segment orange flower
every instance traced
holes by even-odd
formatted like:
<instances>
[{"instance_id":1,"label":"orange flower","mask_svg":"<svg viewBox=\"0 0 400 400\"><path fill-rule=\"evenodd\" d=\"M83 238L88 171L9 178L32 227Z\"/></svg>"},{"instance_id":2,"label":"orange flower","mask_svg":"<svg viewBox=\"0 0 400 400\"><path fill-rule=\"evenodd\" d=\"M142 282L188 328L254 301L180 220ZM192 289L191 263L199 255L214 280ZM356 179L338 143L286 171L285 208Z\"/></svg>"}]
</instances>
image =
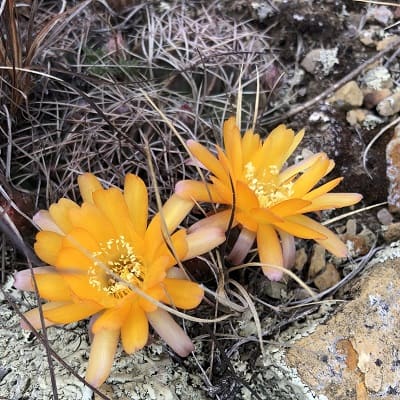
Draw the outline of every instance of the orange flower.
<instances>
[{"instance_id":1,"label":"orange flower","mask_svg":"<svg viewBox=\"0 0 400 400\"><path fill-rule=\"evenodd\" d=\"M197 284L186 279L182 271L174 266L178 260L189 259L210 250L225 240L223 230L211 228L187 234L185 229L175 230L193 207L193 202L173 195L147 226L148 212L147 190L142 180L131 173L126 176L124 193L115 188L104 189L93 174L83 174L78 180L83 202L81 206L65 197L49 207L49 211L39 211L33 219L42 230L36 235L35 252L48 266L33 269L40 297L49 301L42 306L46 326L71 323L92 316L90 328L93 338L86 378L94 386L99 387L109 375L117 345L120 337L125 351L130 354L143 347L148 340L149 322L161 337L181 356L187 356L193 349L192 342L183 330L165 310L157 306L152 299L178 308L189 309L197 307L203 298L203 289ZM16 273L15 287L26 290L33 290L30 269ZM39 312L37 307L24 315L35 328L41 328ZM165 235L169 236L168 244Z\"/></svg>"},{"instance_id":2,"label":"orange flower","mask_svg":"<svg viewBox=\"0 0 400 400\"><path fill-rule=\"evenodd\" d=\"M317 153L290 167L285 167L285 163L303 138L304 130L295 135L293 131L282 125L273 130L265 140L261 140L259 135L249 130L241 137L235 118L231 117L224 123L223 132L225 151L217 146L217 157L196 141L189 141L188 146L192 154L211 174L210 179L211 183L189 180L178 182L175 192L184 199L200 202L210 202L228 205L228 208L200 221L191 228L195 230L200 227L211 226L226 229L234 206L234 225L241 224L242 230L231 254L231 258L234 263L241 263L256 239L260 261L264 264L263 271L270 280L281 280L283 272L272 266L289 267L294 263L295 248L294 243L294 236L307 239L313 239L339 258L347 255L347 248L334 233L317 222L303 214L315 211L349 206L361 200L362 195L351 193L328 193L341 182L342 178L334 179L316 188L316 184L334 168L334 162L324 153Z\"/></svg>"}]
</instances>

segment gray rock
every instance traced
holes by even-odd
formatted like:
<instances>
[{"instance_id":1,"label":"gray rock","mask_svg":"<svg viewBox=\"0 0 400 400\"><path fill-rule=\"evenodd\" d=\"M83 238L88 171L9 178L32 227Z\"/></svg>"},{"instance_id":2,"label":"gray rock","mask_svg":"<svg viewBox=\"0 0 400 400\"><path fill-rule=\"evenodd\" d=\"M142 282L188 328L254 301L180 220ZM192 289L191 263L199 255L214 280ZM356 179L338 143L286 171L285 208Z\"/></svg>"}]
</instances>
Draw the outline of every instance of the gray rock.
<instances>
[{"instance_id":1,"label":"gray rock","mask_svg":"<svg viewBox=\"0 0 400 400\"><path fill-rule=\"evenodd\" d=\"M398 301L400 294L400 272L397 260L388 260L375 265L358 285L351 283L353 287L359 287L359 295L353 300L346 304L331 318L323 324L319 325L313 333L295 342L287 353L288 365L296 368L300 377L314 392L331 400L346 400L350 399L365 400L385 399L389 400L397 398L393 393L399 393L400 389L399 357L400 339L400 309ZM394 249L388 249L392 254Z\"/></svg>"},{"instance_id":2,"label":"gray rock","mask_svg":"<svg viewBox=\"0 0 400 400\"><path fill-rule=\"evenodd\" d=\"M382 116L390 116L395 114L399 112L400 110L400 92L397 92L391 96L387 97L380 102L378 103L377 108L378 113Z\"/></svg>"}]
</instances>

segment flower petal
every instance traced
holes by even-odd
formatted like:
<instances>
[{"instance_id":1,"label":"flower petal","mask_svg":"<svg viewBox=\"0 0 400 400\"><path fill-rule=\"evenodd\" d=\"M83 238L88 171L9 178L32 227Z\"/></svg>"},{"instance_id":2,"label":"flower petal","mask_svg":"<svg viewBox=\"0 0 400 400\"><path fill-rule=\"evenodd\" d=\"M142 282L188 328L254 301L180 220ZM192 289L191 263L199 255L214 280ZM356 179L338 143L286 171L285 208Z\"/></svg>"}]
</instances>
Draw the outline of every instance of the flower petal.
<instances>
[{"instance_id":1,"label":"flower petal","mask_svg":"<svg viewBox=\"0 0 400 400\"><path fill-rule=\"evenodd\" d=\"M234 265L238 265L242 263L252 247L256 236L256 232L249 230L245 228L242 228L239 234L239 236L234 245L231 251L228 256L228 260Z\"/></svg>"},{"instance_id":2,"label":"flower petal","mask_svg":"<svg viewBox=\"0 0 400 400\"><path fill-rule=\"evenodd\" d=\"M292 188L293 192L293 197L297 197L300 198L310 191L327 172L330 164L330 161L324 153L320 158L299 177L294 183Z\"/></svg>"},{"instance_id":3,"label":"flower petal","mask_svg":"<svg viewBox=\"0 0 400 400\"><path fill-rule=\"evenodd\" d=\"M139 236L144 237L147 226L148 212L148 196L147 189L142 179L135 175L131 174L127 174L125 178L124 191L124 196L126 204L128 208L130 218L133 224L135 230Z\"/></svg>"},{"instance_id":4,"label":"flower petal","mask_svg":"<svg viewBox=\"0 0 400 400\"><path fill-rule=\"evenodd\" d=\"M167 278L163 281L163 285L165 290L164 296L161 300L163 302L185 310L192 309L198 306L201 302L204 296L204 290L196 283L188 280L172 279Z\"/></svg>"},{"instance_id":5,"label":"flower petal","mask_svg":"<svg viewBox=\"0 0 400 400\"><path fill-rule=\"evenodd\" d=\"M321 196L334 189L343 179L342 177L339 177L328 182L309 192L302 197L304 198L302 199L311 201L320 196Z\"/></svg>"},{"instance_id":6,"label":"flower petal","mask_svg":"<svg viewBox=\"0 0 400 400\"><path fill-rule=\"evenodd\" d=\"M171 234L188 214L194 205L193 201L184 199L175 194L170 197L164 205L162 209L162 212L155 215L149 225L145 235L144 248L146 249L145 256L147 260L152 260L158 248L163 242L163 230L164 226L168 230L165 233ZM165 220L161 222L161 216Z\"/></svg>"},{"instance_id":7,"label":"flower petal","mask_svg":"<svg viewBox=\"0 0 400 400\"><path fill-rule=\"evenodd\" d=\"M216 213L206 217L200 220L188 228L189 233L195 232L196 230L209 227L210 228L219 228L225 232L228 228L229 222L231 218L232 214L231 208L226 210L220 211ZM233 222L234 227L237 223Z\"/></svg>"},{"instance_id":8,"label":"flower petal","mask_svg":"<svg viewBox=\"0 0 400 400\"><path fill-rule=\"evenodd\" d=\"M194 349L194 345L190 339L182 329L167 312L159 308L155 311L147 314L148 319L150 323L154 329L159 335L176 353L182 357L188 356Z\"/></svg>"},{"instance_id":9,"label":"flower petal","mask_svg":"<svg viewBox=\"0 0 400 400\"><path fill-rule=\"evenodd\" d=\"M91 328L92 333L96 335L99 331L104 330L116 330L120 329L125 322L130 310L130 303L133 297L128 295L123 300L119 305L112 308L106 310L100 314L93 324Z\"/></svg>"},{"instance_id":10,"label":"flower petal","mask_svg":"<svg viewBox=\"0 0 400 400\"><path fill-rule=\"evenodd\" d=\"M298 174L306 170L312 166L319 161L322 157L326 157L326 154L322 152L313 154L302 161L295 164L287 168L280 172L279 177L279 184L282 184L296 176Z\"/></svg>"},{"instance_id":11,"label":"flower petal","mask_svg":"<svg viewBox=\"0 0 400 400\"><path fill-rule=\"evenodd\" d=\"M41 298L52 301L71 301L71 293L70 289L61 275L55 272L47 273L37 273L35 270L35 277L36 283L38 287L38 291Z\"/></svg>"},{"instance_id":12,"label":"flower petal","mask_svg":"<svg viewBox=\"0 0 400 400\"><path fill-rule=\"evenodd\" d=\"M54 271L54 268L48 267L37 267L35 268L22 270L15 273L14 278L14 282L13 286L18 289L26 291L35 291L33 284L32 277L32 272L37 275L38 274L47 274Z\"/></svg>"},{"instance_id":13,"label":"flower petal","mask_svg":"<svg viewBox=\"0 0 400 400\"><path fill-rule=\"evenodd\" d=\"M115 354L119 340L120 332L119 330L100 330L94 337L92 342L89 360L85 378L90 384L97 388L103 384L110 374Z\"/></svg>"},{"instance_id":14,"label":"flower petal","mask_svg":"<svg viewBox=\"0 0 400 400\"><path fill-rule=\"evenodd\" d=\"M285 217L296 214L300 212L303 213L303 209L304 209L311 205L311 202L306 200L300 199L290 199L281 202L269 208L272 213L280 217Z\"/></svg>"},{"instance_id":15,"label":"flower petal","mask_svg":"<svg viewBox=\"0 0 400 400\"><path fill-rule=\"evenodd\" d=\"M306 224L310 228L316 231L320 232L320 236L324 235L324 239L313 239L334 255L338 257L346 257L348 252L346 246L335 233L330 230L324 226L310 218L305 216L296 216L296 219L301 220L301 223Z\"/></svg>"},{"instance_id":16,"label":"flower petal","mask_svg":"<svg viewBox=\"0 0 400 400\"><path fill-rule=\"evenodd\" d=\"M63 247L66 248L68 247L77 249L89 257L93 253L99 251L99 244L87 230L80 228L73 228L69 233L69 234L64 237L63 242Z\"/></svg>"},{"instance_id":17,"label":"flower petal","mask_svg":"<svg viewBox=\"0 0 400 400\"><path fill-rule=\"evenodd\" d=\"M73 226L77 228L81 228L86 230L94 237L97 242L102 243L106 243L110 238L114 238L117 236L115 231L111 223L105 216L94 204L84 203L80 209L70 211L70 218Z\"/></svg>"},{"instance_id":18,"label":"flower petal","mask_svg":"<svg viewBox=\"0 0 400 400\"><path fill-rule=\"evenodd\" d=\"M190 139L187 143L189 149L193 156L201 162L207 170L209 170L212 174L220 179L226 179L227 174L223 167L220 163L218 159L208 150L204 146L197 142Z\"/></svg>"},{"instance_id":19,"label":"flower petal","mask_svg":"<svg viewBox=\"0 0 400 400\"><path fill-rule=\"evenodd\" d=\"M302 209L302 213L306 213L319 210L333 209L338 208L349 206L358 203L362 199L362 195L355 193L329 193L318 197L316 199L312 200L312 204Z\"/></svg>"},{"instance_id":20,"label":"flower petal","mask_svg":"<svg viewBox=\"0 0 400 400\"><path fill-rule=\"evenodd\" d=\"M261 208L257 207L250 210L248 214L250 215L252 219L256 220L258 224L267 224L283 222L283 220L279 215L274 213L271 209L265 208Z\"/></svg>"},{"instance_id":21,"label":"flower petal","mask_svg":"<svg viewBox=\"0 0 400 400\"><path fill-rule=\"evenodd\" d=\"M98 179L93 174L89 173L84 173L84 174L78 177L78 183L81 195L82 198L84 202L92 204L94 203L93 200L92 194L97 190L102 189L102 186Z\"/></svg>"},{"instance_id":22,"label":"flower petal","mask_svg":"<svg viewBox=\"0 0 400 400\"><path fill-rule=\"evenodd\" d=\"M133 224L130 219L128 208L125 202L124 196L120 190L116 188L112 188L105 190L98 190L92 194L93 198L95 204L111 223L118 236L122 236L132 243L136 243L136 238L138 235L134 230Z\"/></svg>"},{"instance_id":23,"label":"flower petal","mask_svg":"<svg viewBox=\"0 0 400 400\"><path fill-rule=\"evenodd\" d=\"M283 257L283 264L285 268L291 268L294 266L296 257L296 252L294 236L287 233L287 232L280 230L278 230L279 236L281 240L281 244Z\"/></svg>"},{"instance_id":24,"label":"flower petal","mask_svg":"<svg viewBox=\"0 0 400 400\"><path fill-rule=\"evenodd\" d=\"M254 208L259 207L259 202L257 197L253 191L249 187L247 184L239 180L236 184L236 205L237 209L243 210L248 210Z\"/></svg>"},{"instance_id":25,"label":"flower petal","mask_svg":"<svg viewBox=\"0 0 400 400\"><path fill-rule=\"evenodd\" d=\"M63 231L60 229L47 210L40 210L32 217L33 221L41 230L53 232L58 234L63 235Z\"/></svg>"},{"instance_id":26,"label":"flower petal","mask_svg":"<svg viewBox=\"0 0 400 400\"><path fill-rule=\"evenodd\" d=\"M131 354L144 347L148 340L149 327L147 317L145 313L142 309L137 302L131 304L130 310L124 323L121 328L121 334L122 344L124 349L126 353Z\"/></svg>"},{"instance_id":27,"label":"flower petal","mask_svg":"<svg viewBox=\"0 0 400 400\"><path fill-rule=\"evenodd\" d=\"M145 290L146 294L156 301L160 301L163 297L165 292L163 287L161 283L159 283ZM158 307L156 304L148 300L142 296L140 296L139 299L139 306L147 313L155 311Z\"/></svg>"},{"instance_id":28,"label":"flower petal","mask_svg":"<svg viewBox=\"0 0 400 400\"><path fill-rule=\"evenodd\" d=\"M210 251L221 244L225 241L225 235L223 230L219 228L210 227L205 227L199 229L188 235L186 239L188 246L188 250L183 260L188 260Z\"/></svg>"},{"instance_id":29,"label":"flower petal","mask_svg":"<svg viewBox=\"0 0 400 400\"><path fill-rule=\"evenodd\" d=\"M59 252L62 246L63 236L53 232L47 231L42 231L37 233L36 237L36 241L34 245L35 252L40 259L46 263L51 265L55 265Z\"/></svg>"},{"instance_id":30,"label":"flower petal","mask_svg":"<svg viewBox=\"0 0 400 400\"><path fill-rule=\"evenodd\" d=\"M40 316L39 308L37 307L24 313L25 318L30 322L34 329L41 329L42 327ZM43 312L59 307L68 303L64 302L50 302L41 305ZM30 330L30 326L23 320L21 320L21 328L26 330ZM45 327L51 326L56 323L44 318Z\"/></svg>"},{"instance_id":31,"label":"flower petal","mask_svg":"<svg viewBox=\"0 0 400 400\"><path fill-rule=\"evenodd\" d=\"M294 216L286 217L283 222L274 223L275 226L280 229L296 237L307 239L313 239L315 240L320 239L324 239L327 237L318 230L314 230L308 222L309 218L305 217L302 215L296 215Z\"/></svg>"},{"instance_id":32,"label":"flower petal","mask_svg":"<svg viewBox=\"0 0 400 400\"><path fill-rule=\"evenodd\" d=\"M66 198L61 198L57 203L53 204L49 207L49 212L51 217L59 228L65 233L68 233L72 229L72 225L69 216L69 209L77 209L80 207L76 203Z\"/></svg>"},{"instance_id":33,"label":"flower petal","mask_svg":"<svg viewBox=\"0 0 400 400\"><path fill-rule=\"evenodd\" d=\"M252 162L257 172L261 170L266 173L268 173L268 166L276 166L279 171L289 155L288 151L294 139L294 134L293 130L289 129L284 125L278 125L268 136L264 141L261 151L253 157Z\"/></svg>"},{"instance_id":34,"label":"flower petal","mask_svg":"<svg viewBox=\"0 0 400 400\"><path fill-rule=\"evenodd\" d=\"M257 133L256 135L252 130L247 130L243 136L242 141L242 151L243 165L245 165L250 161L252 157L260 148L260 137Z\"/></svg>"},{"instance_id":35,"label":"flower petal","mask_svg":"<svg viewBox=\"0 0 400 400\"><path fill-rule=\"evenodd\" d=\"M235 214L235 221L240 224L245 228L251 231L256 232L258 228L259 222L259 220L254 217L253 216L252 210L250 211L237 211Z\"/></svg>"},{"instance_id":36,"label":"flower petal","mask_svg":"<svg viewBox=\"0 0 400 400\"><path fill-rule=\"evenodd\" d=\"M185 199L191 200L199 202L223 203L223 199L215 188L213 184L191 180L182 180L177 183L175 187L175 193L181 197Z\"/></svg>"},{"instance_id":37,"label":"flower petal","mask_svg":"<svg viewBox=\"0 0 400 400\"><path fill-rule=\"evenodd\" d=\"M167 275L166 276L171 279L179 279L183 280L184 279L188 279L188 277L184 270L178 267L172 267L167 271Z\"/></svg>"},{"instance_id":38,"label":"flower petal","mask_svg":"<svg viewBox=\"0 0 400 400\"><path fill-rule=\"evenodd\" d=\"M268 225L260 225L260 226L257 232L257 243L258 251L261 263L268 264L262 267L264 274L272 281L278 281L283 277L283 273L280 269L273 268L274 265L282 267L284 262L283 259L282 248L277 234L275 230L272 226Z\"/></svg>"},{"instance_id":39,"label":"flower petal","mask_svg":"<svg viewBox=\"0 0 400 400\"><path fill-rule=\"evenodd\" d=\"M55 265L72 291L79 299L83 299L101 304L105 307L111 307L117 303L117 299L101 289L102 285L107 283L102 281L104 280L107 273L100 268L102 267L95 267L93 261L82 253L82 252L74 248L63 248L60 252L59 256ZM90 271L94 274L89 275Z\"/></svg>"},{"instance_id":40,"label":"flower petal","mask_svg":"<svg viewBox=\"0 0 400 400\"><path fill-rule=\"evenodd\" d=\"M305 132L305 129L303 129L297 133L294 138L287 152L285 158L285 162L289 157L296 149L302 140L304 136Z\"/></svg>"},{"instance_id":41,"label":"flower petal","mask_svg":"<svg viewBox=\"0 0 400 400\"><path fill-rule=\"evenodd\" d=\"M224 144L226 155L232 166L234 172L234 176L239 177L241 173L243 167L242 154L241 137L240 133L239 128L236 124L235 117L231 117L223 123L223 132Z\"/></svg>"},{"instance_id":42,"label":"flower petal","mask_svg":"<svg viewBox=\"0 0 400 400\"><path fill-rule=\"evenodd\" d=\"M161 258L155 259L151 262L151 267L146 270L145 277L143 284L143 290L147 290L160 282L165 278L167 270L171 265L171 258L168 256L162 256ZM173 263L175 263L174 261L173 259Z\"/></svg>"},{"instance_id":43,"label":"flower petal","mask_svg":"<svg viewBox=\"0 0 400 400\"><path fill-rule=\"evenodd\" d=\"M66 324L79 321L85 319L101 310L103 307L95 302L85 301L81 301L72 303L71 302L67 302L57 307L47 309L43 311L45 318L52 322L56 324Z\"/></svg>"},{"instance_id":44,"label":"flower petal","mask_svg":"<svg viewBox=\"0 0 400 400\"><path fill-rule=\"evenodd\" d=\"M157 250L154 256L154 259L157 259L161 257L169 257L168 267L175 265L178 261L184 258L188 251L188 243L186 237L186 229L181 229L169 237L173 253L170 250L168 242L163 241ZM147 262L151 263L152 259Z\"/></svg>"}]
</instances>

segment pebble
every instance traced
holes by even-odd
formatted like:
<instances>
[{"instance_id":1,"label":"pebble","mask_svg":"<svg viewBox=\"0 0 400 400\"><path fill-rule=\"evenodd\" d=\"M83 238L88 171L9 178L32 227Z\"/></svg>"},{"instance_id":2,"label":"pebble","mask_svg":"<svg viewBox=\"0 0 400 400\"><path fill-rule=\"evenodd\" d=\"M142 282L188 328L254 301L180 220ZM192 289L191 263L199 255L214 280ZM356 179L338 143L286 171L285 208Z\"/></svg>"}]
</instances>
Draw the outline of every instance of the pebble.
<instances>
[{"instance_id":1,"label":"pebble","mask_svg":"<svg viewBox=\"0 0 400 400\"><path fill-rule=\"evenodd\" d=\"M388 243L392 243L397 241L400 240L400 222L396 222L391 224L387 226L387 228L383 233L383 237L387 244Z\"/></svg>"},{"instance_id":2,"label":"pebble","mask_svg":"<svg viewBox=\"0 0 400 400\"><path fill-rule=\"evenodd\" d=\"M376 45L376 41L374 40L375 34L375 29L371 29L367 29L360 32L359 39L361 43L368 47L372 47Z\"/></svg>"},{"instance_id":3,"label":"pebble","mask_svg":"<svg viewBox=\"0 0 400 400\"><path fill-rule=\"evenodd\" d=\"M392 43L398 40L399 36L394 35L390 35L381 40L376 43L376 50L379 51L383 50L384 49Z\"/></svg>"},{"instance_id":4,"label":"pebble","mask_svg":"<svg viewBox=\"0 0 400 400\"><path fill-rule=\"evenodd\" d=\"M308 72L315 75L321 69L324 75L328 75L331 71L333 69L334 65L339 63L337 56L337 48L331 49L325 49L321 48L311 50L304 58L301 63L302 68Z\"/></svg>"},{"instance_id":5,"label":"pebble","mask_svg":"<svg viewBox=\"0 0 400 400\"><path fill-rule=\"evenodd\" d=\"M363 77L363 83L365 87L373 90L378 90L386 88L390 89L393 85L391 74L387 68L382 66L377 66L372 68L367 71Z\"/></svg>"},{"instance_id":6,"label":"pebble","mask_svg":"<svg viewBox=\"0 0 400 400\"><path fill-rule=\"evenodd\" d=\"M296 271L302 271L305 265L308 260L308 256L304 248L300 248L300 249L296 251L295 263L294 267Z\"/></svg>"},{"instance_id":7,"label":"pebble","mask_svg":"<svg viewBox=\"0 0 400 400\"><path fill-rule=\"evenodd\" d=\"M320 58L320 50L322 49L313 49L308 53L302 61L301 64L302 68L304 69L308 72L313 74L315 71Z\"/></svg>"},{"instance_id":8,"label":"pebble","mask_svg":"<svg viewBox=\"0 0 400 400\"><path fill-rule=\"evenodd\" d=\"M314 281L315 286L321 291L323 291L333 286L341 280L340 275L335 266L331 263L327 263L324 269L319 275L315 277L313 283Z\"/></svg>"},{"instance_id":9,"label":"pebble","mask_svg":"<svg viewBox=\"0 0 400 400\"><path fill-rule=\"evenodd\" d=\"M343 86L330 98L327 100L330 102L340 103L346 106L361 106L363 102L363 94L359 86L356 81L350 81Z\"/></svg>"},{"instance_id":10,"label":"pebble","mask_svg":"<svg viewBox=\"0 0 400 400\"><path fill-rule=\"evenodd\" d=\"M369 8L367 14L367 19L372 20L374 20L384 26L385 26L390 23L390 22L393 18L393 13L388 7L381 5L383 6Z\"/></svg>"},{"instance_id":11,"label":"pebble","mask_svg":"<svg viewBox=\"0 0 400 400\"><path fill-rule=\"evenodd\" d=\"M326 262L326 253L325 248L318 244L314 244L313 248L313 252L311 257L309 269L308 274L308 278L312 280L325 268Z\"/></svg>"},{"instance_id":12,"label":"pebble","mask_svg":"<svg viewBox=\"0 0 400 400\"><path fill-rule=\"evenodd\" d=\"M364 121L367 115L368 111L363 109L352 109L354 110L349 110L346 115L346 119L348 123L352 126L361 125Z\"/></svg>"},{"instance_id":13,"label":"pebble","mask_svg":"<svg viewBox=\"0 0 400 400\"><path fill-rule=\"evenodd\" d=\"M386 162L387 166L386 173L389 180L388 196L387 198L389 206L389 210L392 211L392 207L398 210L400 209L400 125L397 125L395 129L395 133L393 137L389 142L386 148Z\"/></svg>"},{"instance_id":14,"label":"pebble","mask_svg":"<svg viewBox=\"0 0 400 400\"><path fill-rule=\"evenodd\" d=\"M361 256L367 254L371 248L375 240L376 236L372 231L365 227L360 231L362 232L357 233L357 224L355 219L349 219L346 224L346 232L340 235L341 239L345 242L348 248L349 254L353 257Z\"/></svg>"},{"instance_id":15,"label":"pebble","mask_svg":"<svg viewBox=\"0 0 400 400\"><path fill-rule=\"evenodd\" d=\"M400 110L400 92L396 92L396 93L388 97L387 97L380 102L378 103L377 108L378 113L382 116L390 116L395 114L399 112Z\"/></svg>"},{"instance_id":16,"label":"pebble","mask_svg":"<svg viewBox=\"0 0 400 400\"><path fill-rule=\"evenodd\" d=\"M377 218L382 225L389 225L393 223L393 216L389 211L387 208L383 208L377 212Z\"/></svg>"},{"instance_id":17,"label":"pebble","mask_svg":"<svg viewBox=\"0 0 400 400\"><path fill-rule=\"evenodd\" d=\"M368 91L364 92L364 105L367 109L371 109L373 108L380 102L386 98L391 95L391 93L390 89L386 88L384 89Z\"/></svg>"}]
</instances>

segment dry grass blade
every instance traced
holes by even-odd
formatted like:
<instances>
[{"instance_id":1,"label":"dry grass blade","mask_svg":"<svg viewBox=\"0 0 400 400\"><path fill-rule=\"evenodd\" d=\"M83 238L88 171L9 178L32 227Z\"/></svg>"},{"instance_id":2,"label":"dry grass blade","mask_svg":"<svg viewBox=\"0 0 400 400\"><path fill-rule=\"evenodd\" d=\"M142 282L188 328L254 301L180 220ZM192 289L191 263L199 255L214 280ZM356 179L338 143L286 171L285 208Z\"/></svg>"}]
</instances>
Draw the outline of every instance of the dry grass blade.
<instances>
[{"instance_id":1,"label":"dry grass blade","mask_svg":"<svg viewBox=\"0 0 400 400\"><path fill-rule=\"evenodd\" d=\"M4 12L0 16L1 25L3 26L0 39L0 64L11 67L13 68L5 72L8 73L11 85L12 112L15 112L16 106L18 106L22 100L20 90L30 84L17 68L23 67L21 41L21 39L18 28L18 19L16 11L16 4L15 0L6 0ZM0 77L2 77L1 72Z\"/></svg>"},{"instance_id":2,"label":"dry grass blade","mask_svg":"<svg viewBox=\"0 0 400 400\"><path fill-rule=\"evenodd\" d=\"M17 10L17 4L15 0L5 0L5 7L4 11L0 16L0 21L2 24L0 40L0 63L6 67L5 71L9 77L8 83L11 88L10 100L11 104L11 110L13 114L17 111L22 102L32 90L33 81L31 75L25 71L34 67L35 61L41 53L60 33L80 12L92 2L92 0L87 0L68 10L50 19L39 31L35 33L35 39L31 41L30 36L21 28L19 16ZM36 7L32 7L30 19L34 21L35 17Z\"/></svg>"}]
</instances>

